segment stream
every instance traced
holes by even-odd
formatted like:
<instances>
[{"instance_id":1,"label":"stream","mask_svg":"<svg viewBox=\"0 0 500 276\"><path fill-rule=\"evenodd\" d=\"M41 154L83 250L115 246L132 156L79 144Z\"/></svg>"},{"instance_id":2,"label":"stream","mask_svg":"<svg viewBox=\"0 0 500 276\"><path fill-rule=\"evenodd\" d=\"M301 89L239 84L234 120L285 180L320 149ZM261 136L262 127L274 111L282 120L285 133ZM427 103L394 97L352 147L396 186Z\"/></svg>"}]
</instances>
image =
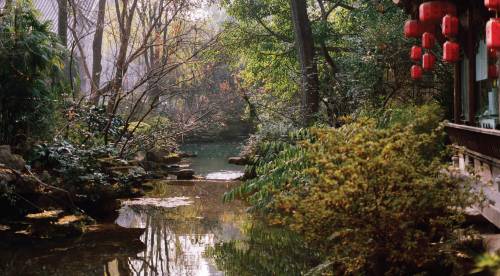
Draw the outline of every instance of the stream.
<instances>
[{"instance_id":1,"label":"stream","mask_svg":"<svg viewBox=\"0 0 500 276\"><path fill-rule=\"evenodd\" d=\"M0 275L201 275L300 275L317 264L318 257L316 253L306 248L298 237L282 229L269 227L250 216L246 211L246 206L241 202L222 203L222 197L224 193L239 184L235 179L241 175L243 167L226 164L227 157L236 155L238 151L238 144L209 144L187 145L182 150L197 153L198 157L190 160L197 173L205 176L208 180L188 181L159 180L153 183L153 188L144 198L124 200L114 225L103 226L100 234L84 236L75 240L67 241L53 241L19 244L14 247L0 247ZM137 229L136 234L124 234L115 228Z\"/></svg>"}]
</instances>

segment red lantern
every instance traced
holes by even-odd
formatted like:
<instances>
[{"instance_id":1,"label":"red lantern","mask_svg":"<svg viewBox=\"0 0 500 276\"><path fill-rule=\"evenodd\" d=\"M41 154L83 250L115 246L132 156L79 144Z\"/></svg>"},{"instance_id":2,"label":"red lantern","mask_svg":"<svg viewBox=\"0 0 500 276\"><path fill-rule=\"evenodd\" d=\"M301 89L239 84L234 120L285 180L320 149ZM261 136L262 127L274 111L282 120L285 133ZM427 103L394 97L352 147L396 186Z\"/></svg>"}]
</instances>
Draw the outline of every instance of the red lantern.
<instances>
[{"instance_id":1,"label":"red lantern","mask_svg":"<svg viewBox=\"0 0 500 276\"><path fill-rule=\"evenodd\" d=\"M423 59L422 66L424 71L431 71L434 67L436 61L436 57L432 54L431 53L427 53L423 55Z\"/></svg>"},{"instance_id":2,"label":"red lantern","mask_svg":"<svg viewBox=\"0 0 500 276\"><path fill-rule=\"evenodd\" d=\"M447 14L449 15L444 16L442 22L442 33L445 37L450 38L456 36L458 33L459 21L457 17Z\"/></svg>"},{"instance_id":3,"label":"red lantern","mask_svg":"<svg viewBox=\"0 0 500 276\"><path fill-rule=\"evenodd\" d=\"M439 1L429 1L431 2L426 2L421 4L419 8L419 17L420 21L425 22L437 22L442 18L443 10L443 3Z\"/></svg>"},{"instance_id":4,"label":"red lantern","mask_svg":"<svg viewBox=\"0 0 500 276\"><path fill-rule=\"evenodd\" d=\"M422 36L422 47L426 49L431 49L434 47L435 43L435 39L434 35L428 32L424 32Z\"/></svg>"},{"instance_id":5,"label":"red lantern","mask_svg":"<svg viewBox=\"0 0 500 276\"><path fill-rule=\"evenodd\" d=\"M420 21L425 22L432 22L436 23L441 21L442 17L448 14L456 16L457 12L455 5L449 2L435 1L430 1L421 4L419 8L419 17Z\"/></svg>"},{"instance_id":6,"label":"red lantern","mask_svg":"<svg viewBox=\"0 0 500 276\"><path fill-rule=\"evenodd\" d=\"M444 43L443 48L443 61L449 63L454 63L458 61L460 56L460 47L458 43L448 41Z\"/></svg>"},{"instance_id":7,"label":"red lantern","mask_svg":"<svg viewBox=\"0 0 500 276\"><path fill-rule=\"evenodd\" d=\"M422 48L418 46L414 46L411 48L410 55L410 59L416 62L420 60L422 56Z\"/></svg>"},{"instance_id":8,"label":"red lantern","mask_svg":"<svg viewBox=\"0 0 500 276\"><path fill-rule=\"evenodd\" d=\"M484 3L485 6L490 10L494 10L499 11L500 9L500 0L485 0Z\"/></svg>"},{"instance_id":9,"label":"red lantern","mask_svg":"<svg viewBox=\"0 0 500 276\"><path fill-rule=\"evenodd\" d=\"M404 29L404 33L405 37L410 38L417 38L421 36L421 27L419 22L417 21L419 20L408 20L405 22Z\"/></svg>"},{"instance_id":10,"label":"red lantern","mask_svg":"<svg viewBox=\"0 0 500 276\"><path fill-rule=\"evenodd\" d=\"M488 66L488 75L489 79L497 79L498 77L498 73L497 66L494 64L492 64Z\"/></svg>"},{"instance_id":11,"label":"red lantern","mask_svg":"<svg viewBox=\"0 0 500 276\"><path fill-rule=\"evenodd\" d=\"M422 79L422 73L423 75L422 67L419 65L413 65L411 68L411 78L414 80L418 80Z\"/></svg>"},{"instance_id":12,"label":"red lantern","mask_svg":"<svg viewBox=\"0 0 500 276\"><path fill-rule=\"evenodd\" d=\"M486 27L486 41L487 47L491 49L500 50L500 19L494 18L492 18L487 22Z\"/></svg>"}]
</instances>

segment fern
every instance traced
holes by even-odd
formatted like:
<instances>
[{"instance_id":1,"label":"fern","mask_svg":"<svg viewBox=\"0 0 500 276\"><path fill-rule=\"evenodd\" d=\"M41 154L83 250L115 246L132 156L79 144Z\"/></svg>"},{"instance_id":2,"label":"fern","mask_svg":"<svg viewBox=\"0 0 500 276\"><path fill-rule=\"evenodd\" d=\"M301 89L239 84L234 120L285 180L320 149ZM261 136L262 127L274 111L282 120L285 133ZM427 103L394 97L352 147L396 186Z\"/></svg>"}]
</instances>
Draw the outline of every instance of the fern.
<instances>
[{"instance_id":1,"label":"fern","mask_svg":"<svg viewBox=\"0 0 500 276\"><path fill-rule=\"evenodd\" d=\"M302 129L290 133L286 139L282 140L266 141L259 144L256 155L252 159L252 165L247 166L247 172L252 172L256 177L245 182L241 185L224 194L224 201L226 202L238 199L243 199L248 201L252 205L251 210L258 210L265 211L267 206L272 202L272 191L279 190L285 185L298 185L306 183L305 177L301 172L309 166L308 158L305 158L306 152L301 146L301 144L307 142L311 143L314 139L309 129Z\"/></svg>"}]
</instances>

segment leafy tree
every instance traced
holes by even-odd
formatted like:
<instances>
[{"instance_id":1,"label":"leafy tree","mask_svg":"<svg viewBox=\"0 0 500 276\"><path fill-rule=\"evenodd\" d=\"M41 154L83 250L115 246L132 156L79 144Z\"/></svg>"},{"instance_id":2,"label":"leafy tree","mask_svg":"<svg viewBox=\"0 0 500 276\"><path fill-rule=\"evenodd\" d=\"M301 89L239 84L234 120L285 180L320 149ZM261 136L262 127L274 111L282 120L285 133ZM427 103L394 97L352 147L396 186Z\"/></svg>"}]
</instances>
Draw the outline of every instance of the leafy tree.
<instances>
[{"instance_id":1,"label":"leafy tree","mask_svg":"<svg viewBox=\"0 0 500 276\"><path fill-rule=\"evenodd\" d=\"M421 104L436 100L444 106L448 104L451 98L451 68L442 64L438 65L433 75L429 75L421 82L414 82L410 79L409 71L412 64L407 55L414 41L405 39L402 33L403 25L408 16L390 0L374 1L357 1L351 0L333 1L317 0L308 5L308 16L310 20L314 50L314 60L318 68L320 100L320 111L319 121L338 126L343 116L353 114L364 108L378 108L407 103ZM241 70L240 74L247 89L254 92L251 101L259 106L260 117L270 116L269 121L296 118L291 122L298 122L301 115L299 106L300 100L300 67L294 37L294 28L289 1L279 0L261 0L255 1L227 0L222 2L234 20L228 23L222 39L226 49L233 49L235 63Z\"/></svg>"},{"instance_id":2,"label":"leafy tree","mask_svg":"<svg viewBox=\"0 0 500 276\"><path fill-rule=\"evenodd\" d=\"M30 1L17 1L17 4L6 9L0 17L0 143L13 143L16 136L21 135L30 136L36 138L45 136L52 126L56 104L55 102L62 88L59 82L62 64L61 59L64 52L55 34L51 33L49 23L40 21Z\"/></svg>"}]
</instances>

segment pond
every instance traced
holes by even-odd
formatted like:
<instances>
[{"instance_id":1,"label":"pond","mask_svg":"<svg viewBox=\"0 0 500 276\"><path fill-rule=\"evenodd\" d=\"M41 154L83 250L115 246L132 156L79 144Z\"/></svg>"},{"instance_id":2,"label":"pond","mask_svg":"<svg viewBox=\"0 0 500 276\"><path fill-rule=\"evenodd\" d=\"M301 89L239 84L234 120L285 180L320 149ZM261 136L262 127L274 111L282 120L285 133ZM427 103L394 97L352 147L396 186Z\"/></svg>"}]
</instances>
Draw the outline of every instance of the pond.
<instances>
[{"instance_id":1,"label":"pond","mask_svg":"<svg viewBox=\"0 0 500 276\"><path fill-rule=\"evenodd\" d=\"M224 143L194 144L186 144L181 147L181 150L188 153L193 153L198 156L195 158L188 158L187 160L196 173L208 179L217 180L226 180L235 179L243 175L243 167L230 164L227 161L229 157L238 156L241 150L242 143L236 142L226 142Z\"/></svg>"},{"instance_id":2,"label":"pond","mask_svg":"<svg viewBox=\"0 0 500 276\"><path fill-rule=\"evenodd\" d=\"M298 237L281 229L268 227L248 215L245 205L241 202L223 203L221 198L225 192L239 184L235 181L204 180L200 181L174 181L160 180L152 184L153 188L144 198L124 200L114 225L104 225L102 231L69 241L26 242L12 246L0 241L0 275L300 275L317 264L318 257L316 252L305 247ZM123 231L129 228L131 232Z\"/></svg>"}]
</instances>

